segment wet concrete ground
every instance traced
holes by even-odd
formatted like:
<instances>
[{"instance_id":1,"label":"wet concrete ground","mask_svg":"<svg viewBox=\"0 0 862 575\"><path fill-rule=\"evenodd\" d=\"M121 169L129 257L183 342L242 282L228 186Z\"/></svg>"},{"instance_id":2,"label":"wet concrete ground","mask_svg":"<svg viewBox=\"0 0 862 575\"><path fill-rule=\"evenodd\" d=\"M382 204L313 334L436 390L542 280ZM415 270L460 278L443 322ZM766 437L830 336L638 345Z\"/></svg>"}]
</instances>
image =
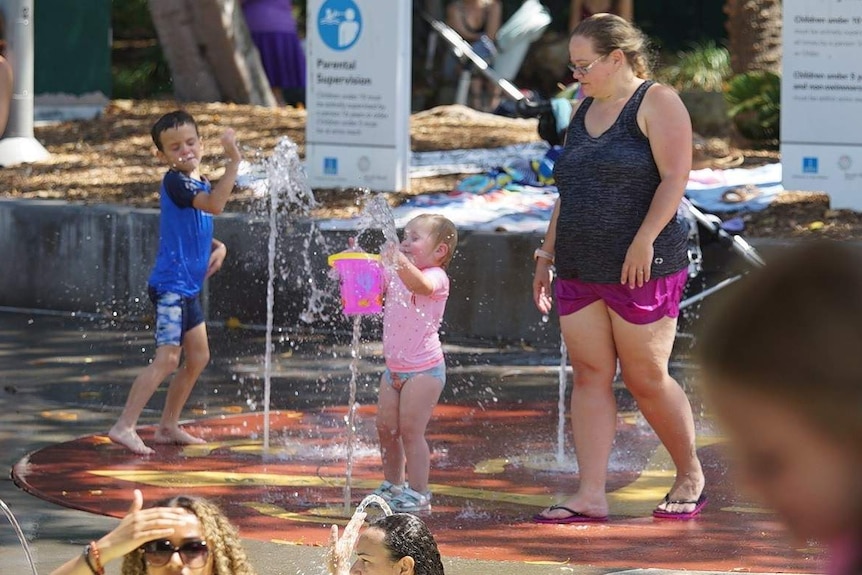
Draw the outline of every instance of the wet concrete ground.
<instances>
[{"instance_id":1,"label":"wet concrete ground","mask_svg":"<svg viewBox=\"0 0 862 575\"><path fill-rule=\"evenodd\" d=\"M264 333L211 326L213 359L190 399L186 416L213 442L205 449L161 448L156 457L137 458L103 439L123 403L131 381L152 354L151 334L144 325L16 312L0 313L0 452L7 470L15 466L15 484L8 476L0 485L0 497L13 509L32 547L40 573L47 573L116 523L103 514L122 515L132 489L139 486L149 500L173 491L192 491L217 499L239 525L260 573L319 573L328 524L342 516L346 461L344 442L351 358L348 334L276 334L272 379L271 450L262 454ZM822 558L818 549L793 546L773 516L736 491L721 448L721 437L697 398L695 378L682 353L675 357L674 371L689 392L698 415L699 452L706 466L710 504L703 516L692 522L656 521L648 514L672 482L667 458L621 385L617 390L621 415L609 486L613 521L600 526L540 526L530 522L531 515L571 490L577 479L567 427L562 460L557 458L558 350L462 343L448 346L449 382L429 432L434 456L435 511L427 520L440 543L448 573L605 573L640 569L766 572L818 572ZM373 426L373 408L381 362L378 342L364 342L359 351L357 442L351 492L354 504L380 480ZM0 529L0 564L5 572L26 572L23 553L11 529ZM155 396L141 423L155 422L165 389Z\"/></svg>"}]
</instances>

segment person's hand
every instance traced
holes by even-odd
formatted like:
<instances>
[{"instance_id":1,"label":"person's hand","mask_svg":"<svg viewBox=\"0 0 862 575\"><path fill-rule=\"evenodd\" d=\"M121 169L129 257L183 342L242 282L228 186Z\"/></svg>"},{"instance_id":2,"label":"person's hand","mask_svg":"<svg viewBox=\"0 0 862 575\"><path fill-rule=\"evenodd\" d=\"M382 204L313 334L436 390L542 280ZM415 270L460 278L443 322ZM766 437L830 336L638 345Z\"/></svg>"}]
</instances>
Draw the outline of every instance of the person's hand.
<instances>
[{"instance_id":1,"label":"person's hand","mask_svg":"<svg viewBox=\"0 0 862 575\"><path fill-rule=\"evenodd\" d=\"M234 163L238 164L242 158L241 153L237 144L236 135L235 131L231 128L227 128L221 137L220 140L224 148L225 155Z\"/></svg>"},{"instance_id":2,"label":"person's hand","mask_svg":"<svg viewBox=\"0 0 862 575\"><path fill-rule=\"evenodd\" d=\"M636 236L629 247L624 261L621 274L620 283L626 285L631 289L642 286L651 279L651 266L654 254L654 249L652 243L648 241L641 240Z\"/></svg>"},{"instance_id":3,"label":"person's hand","mask_svg":"<svg viewBox=\"0 0 862 575\"><path fill-rule=\"evenodd\" d=\"M536 268L533 281L533 297L534 303L539 311L544 315L550 313L552 306L551 286L553 279L553 271L550 262L542 258L538 258L536 264Z\"/></svg>"},{"instance_id":4,"label":"person's hand","mask_svg":"<svg viewBox=\"0 0 862 575\"><path fill-rule=\"evenodd\" d=\"M344 529L342 536L339 538L337 525L332 525L330 536L329 547L327 553L327 564L329 569L330 575L349 575L351 564L351 556L360 532L361 527L366 517L366 513L362 512L357 512L353 516Z\"/></svg>"},{"instance_id":5,"label":"person's hand","mask_svg":"<svg viewBox=\"0 0 862 575\"><path fill-rule=\"evenodd\" d=\"M205 278L209 278L214 274L221 269L227 253L225 244L219 243L211 252L206 273Z\"/></svg>"},{"instance_id":6,"label":"person's hand","mask_svg":"<svg viewBox=\"0 0 862 575\"><path fill-rule=\"evenodd\" d=\"M195 517L183 509L162 507L143 510L143 497L141 491L136 489L133 493L133 499L128 512L120 522L116 528L98 540L97 544L103 565L133 551L149 541L168 538L175 533L177 527L195 521Z\"/></svg>"},{"instance_id":7,"label":"person's hand","mask_svg":"<svg viewBox=\"0 0 862 575\"><path fill-rule=\"evenodd\" d=\"M383 247L381 254L381 260L384 266L389 269L393 269L397 270L402 265L403 261L406 257L400 250L398 244L391 242L387 242Z\"/></svg>"}]
</instances>

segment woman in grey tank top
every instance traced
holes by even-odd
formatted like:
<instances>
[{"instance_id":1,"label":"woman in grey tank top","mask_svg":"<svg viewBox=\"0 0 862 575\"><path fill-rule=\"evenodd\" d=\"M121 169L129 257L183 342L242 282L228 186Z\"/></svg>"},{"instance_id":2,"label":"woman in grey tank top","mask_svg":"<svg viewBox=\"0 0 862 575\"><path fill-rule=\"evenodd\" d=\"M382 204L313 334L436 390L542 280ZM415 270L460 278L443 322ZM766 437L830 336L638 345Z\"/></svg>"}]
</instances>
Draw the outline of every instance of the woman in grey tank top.
<instances>
[{"instance_id":1,"label":"woman in grey tank top","mask_svg":"<svg viewBox=\"0 0 862 575\"><path fill-rule=\"evenodd\" d=\"M660 518L688 519L697 515L705 504L703 471L696 453L693 418L688 397L667 371L687 269L686 231L676 215L691 168L692 138L690 118L678 95L672 89L649 81L644 34L629 22L611 14L596 14L578 24L568 44L572 71L585 96L575 109L554 174L560 194L541 248L537 250L533 292L535 304L543 314L551 311L553 265L557 276L553 286L563 336L575 376L571 404L574 441L580 474L577 493L533 517L539 523L575 523L607 520L610 511L605 491L609 459L616 427L616 403L612 386L618 362L625 383L642 412L668 450L676 467L676 480L652 514Z\"/></svg>"}]
</instances>

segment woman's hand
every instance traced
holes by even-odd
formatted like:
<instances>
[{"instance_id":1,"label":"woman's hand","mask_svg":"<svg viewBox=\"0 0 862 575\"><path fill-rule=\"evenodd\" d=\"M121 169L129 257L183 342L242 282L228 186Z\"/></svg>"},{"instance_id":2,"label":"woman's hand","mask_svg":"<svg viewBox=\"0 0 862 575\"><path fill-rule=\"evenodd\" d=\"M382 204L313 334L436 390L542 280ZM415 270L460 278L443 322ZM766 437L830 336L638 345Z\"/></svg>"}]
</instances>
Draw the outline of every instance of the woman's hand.
<instances>
[{"instance_id":1,"label":"woman's hand","mask_svg":"<svg viewBox=\"0 0 862 575\"><path fill-rule=\"evenodd\" d=\"M168 538L175 533L175 527L196 521L195 516L180 508L150 508L142 511L143 497L141 491L136 489L133 495L133 500L128 512L115 529L101 538L97 543L103 564L126 555L149 541Z\"/></svg>"},{"instance_id":2,"label":"woman's hand","mask_svg":"<svg viewBox=\"0 0 862 575\"><path fill-rule=\"evenodd\" d=\"M332 525L330 537L329 548L327 554L327 563L330 575L348 575L351 567L351 556L360 532L361 527L366 517L366 513L362 512L357 512L353 516L344 529L342 536L339 538L337 525Z\"/></svg>"},{"instance_id":3,"label":"woman's hand","mask_svg":"<svg viewBox=\"0 0 862 575\"><path fill-rule=\"evenodd\" d=\"M552 302L551 287L553 279L553 270L550 262L542 258L538 258L536 262L536 268L533 281L533 297L534 303L539 311L544 315L550 313L552 306Z\"/></svg>"},{"instance_id":4,"label":"woman's hand","mask_svg":"<svg viewBox=\"0 0 862 575\"><path fill-rule=\"evenodd\" d=\"M636 236L627 251L623 265L621 274L620 283L626 285L631 289L642 286L651 279L651 266L653 261L654 251L652 242L641 240Z\"/></svg>"}]
</instances>

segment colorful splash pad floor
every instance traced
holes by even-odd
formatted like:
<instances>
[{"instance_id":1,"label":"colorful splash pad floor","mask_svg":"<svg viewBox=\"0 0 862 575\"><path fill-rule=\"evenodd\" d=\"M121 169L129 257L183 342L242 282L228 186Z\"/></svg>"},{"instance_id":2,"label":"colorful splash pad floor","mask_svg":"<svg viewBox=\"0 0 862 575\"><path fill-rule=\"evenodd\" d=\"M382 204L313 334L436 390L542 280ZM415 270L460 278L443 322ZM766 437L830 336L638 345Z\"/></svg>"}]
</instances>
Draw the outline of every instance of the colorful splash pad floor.
<instances>
[{"instance_id":1,"label":"colorful splash pad floor","mask_svg":"<svg viewBox=\"0 0 862 575\"><path fill-rule=\"evenodd\" d=\"M490 406L440 404L428 432L433 452L433 513L425 517L445 556L567 565L753 572L817 572L823 564L819 549L793 547L774 515L748 502L736 489L727 471L720 437L702 433L698 451L705 466L710 503L702 515L694 521L655 520L650 513L672 482L672 467L666 452L637 413L621 413L608 485L612 510L610 523L581 525L537 525L530 517L574 488L578 471L569 451L558 459L556 404L520 402ZM41 498L69 507L120 518L128 508L132 489L141 488L147 502L180 492L200 494L218 501L246 537L293 544L324 545L332 522L343 524L355 505L381 480L373 406L358 409L351 481L351 508L345 508L347 408L319 408L302 412L280 411L270 413L269 451L263 452L263 413L238 413L230 409L189 423L190 428L210 442L199 446L160 446L155 456L138 457L111 443L106 436L90 435L34 451L13 467L13 479L21 488ZM152 427L140 431L145 441L152 438Z\"/></svg>"}]
</instances>

